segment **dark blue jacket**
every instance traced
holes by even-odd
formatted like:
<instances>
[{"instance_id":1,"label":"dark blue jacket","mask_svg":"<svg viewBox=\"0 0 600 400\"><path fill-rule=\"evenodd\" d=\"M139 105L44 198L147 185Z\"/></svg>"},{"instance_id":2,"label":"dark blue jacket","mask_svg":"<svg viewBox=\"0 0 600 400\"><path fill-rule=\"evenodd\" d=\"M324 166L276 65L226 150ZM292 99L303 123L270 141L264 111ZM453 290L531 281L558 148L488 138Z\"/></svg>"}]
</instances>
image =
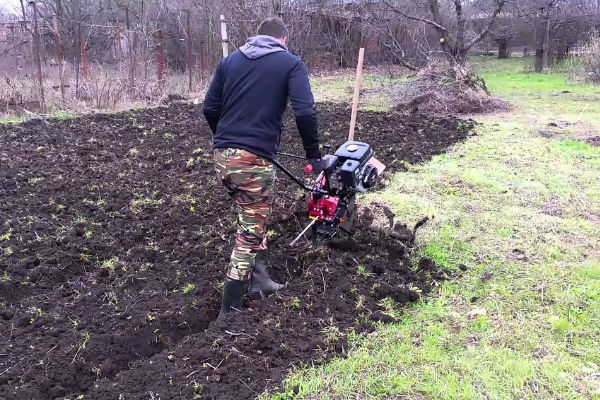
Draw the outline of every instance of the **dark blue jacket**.
<instances>
[{"instance_id":1,"label":"dark blue jacket","mask_svg":"<svg viewBox=\"0 0 600 400\"><path fill-rule=\"evenodd\" d=\"M306 67L300 59L289 52L283 43L273 37L260 35L249 39L245 45L222 60L218 66L204 100L203 111L214 134L214 148L233 148L244 149L267 159L273 159L278 150L282 125L282 117L289 99L295 113L297 126L308 158L320 158L316 110Z\"/></svg>"}]
</instances>

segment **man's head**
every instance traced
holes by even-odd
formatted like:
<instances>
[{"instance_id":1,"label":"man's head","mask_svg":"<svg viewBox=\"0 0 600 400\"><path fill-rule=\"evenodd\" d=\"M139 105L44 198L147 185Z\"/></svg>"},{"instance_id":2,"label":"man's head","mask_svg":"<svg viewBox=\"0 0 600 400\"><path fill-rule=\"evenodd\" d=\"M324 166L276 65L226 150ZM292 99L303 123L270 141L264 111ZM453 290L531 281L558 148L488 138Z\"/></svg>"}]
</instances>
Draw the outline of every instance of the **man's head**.
<instances>
[{"instance_id":1,"label":"man's head","mask_svg":"<svg viewBox=\"0 0 600 400\"><path fill-rule=\"evenodd\" d=\"M276 17L272 17L265 20L261 23L256 34L261 35L266 35L274 37L280 40L285 44L289 35L288 29L284 23L281 19Z\"/></svg>"}]
</instances>

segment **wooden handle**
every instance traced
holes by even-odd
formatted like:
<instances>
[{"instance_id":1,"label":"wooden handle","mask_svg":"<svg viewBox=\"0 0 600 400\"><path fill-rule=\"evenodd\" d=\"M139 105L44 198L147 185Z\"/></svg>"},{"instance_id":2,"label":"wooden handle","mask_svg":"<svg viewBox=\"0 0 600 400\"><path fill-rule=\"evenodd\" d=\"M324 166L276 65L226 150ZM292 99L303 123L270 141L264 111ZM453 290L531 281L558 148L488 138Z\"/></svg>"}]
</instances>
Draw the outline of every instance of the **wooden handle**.
<instances>
[{"instance_id":1,"label":"wooden handle","mask_svg":"<svg viewBox=\"0 0 600 400\"><path fill-rule=\"evenodd\" d=\"M360 48L357 68L352 107L351 117L348 140L353 142L354 138L354 134L356 123L356 119L359 99L360 93L360 87L362 79L363 64L364 58L364 48Z\"/></svg>"}]
</instances>

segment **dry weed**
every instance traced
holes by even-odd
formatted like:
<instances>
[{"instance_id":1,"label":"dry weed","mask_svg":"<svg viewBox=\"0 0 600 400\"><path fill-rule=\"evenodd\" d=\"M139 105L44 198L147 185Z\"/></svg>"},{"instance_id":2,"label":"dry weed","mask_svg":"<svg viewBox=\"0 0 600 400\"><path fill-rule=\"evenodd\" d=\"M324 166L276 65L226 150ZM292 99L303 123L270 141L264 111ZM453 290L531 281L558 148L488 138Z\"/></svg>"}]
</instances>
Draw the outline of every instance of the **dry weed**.
<instances>
[{"instance_id":1,"label":"dry weed","mask_svg":"<svg viewBox=\"0 0 600 400\"><path fill-rule=\"evenodd\" d=\"M419 71L414 81L404 82L398 85L395 90L394 96L397 100L396 110L404 112L418 112L433 115L444 115L490 113L509 110L508 104L504 101L490 95L483 79L474 75L466 68L455 66L451 66L445 63L433 63Z\"/></svg>"},{"instance_id":2,"label":"dry weed","mask_svg":"<svg viewBox=\"0 0 600 400\"><path fill-rule=\"evenodd\" d=\"M188 96L188 75L171 73L167 77L161 86L153 73L144 79L142 71L135 78L133 84L129 81L127 65L123 65L107 67L99 64L90 65L87 80L76 77L82 73L74 66L66 63L64 73L64 98L61 91L59 70L58 66L51 66L45 69L43 81L45 92L45 100L47 109L79 113L112 110L116 111L126 109L137 105L146 106L153 106L166 101L170 96L177 95L180 99ZM24 113L40 109L40 97L39 84L35 75L27 73L19 76L11 77L7 75L0 76L0 113L5 114ZM195 77L194 85L197 91L201 91L199 77Z\"/></svg>"}]
</instances>

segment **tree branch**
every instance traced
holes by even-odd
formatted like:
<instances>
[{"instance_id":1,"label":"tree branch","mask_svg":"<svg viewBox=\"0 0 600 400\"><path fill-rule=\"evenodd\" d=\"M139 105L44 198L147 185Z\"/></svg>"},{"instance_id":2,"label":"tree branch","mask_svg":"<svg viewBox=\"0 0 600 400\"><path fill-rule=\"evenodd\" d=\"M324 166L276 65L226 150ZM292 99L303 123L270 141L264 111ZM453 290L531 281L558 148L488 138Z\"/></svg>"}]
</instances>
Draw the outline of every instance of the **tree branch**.
<instances>
[{"instance_id":1,"label":"tree branch","mask_svg":"<svg viewBox=\"0 0 600 400\"><path fill-rule=\"evenodd\" d=\"M461 0L453 0L455 7L456 16L457 20L457 24L456 41L455 48L461 49L464 47L465 35L465 29L466 21L463 14L463 9L462 5Z\"/></svg>"},{"instance_id":2,"label":"tree branch","mask_svg":"<svg viewBox=\"0 0 600 400\"><path fill-rule=\"evenodd\" d=\"M389 25L387 25L385 32L391 42L391 44L384 42L384 45L392 50L392 54L397 61L406 68L412 71L416 71L419 69L406 61L405 53L403 48L394 35ZM398 51L401 54L397 54Z\"/></svg>"},{"instance_id":3,"label":"tree branch","mask_svg":"<svg viewBox=\"0 0 600 400\"><path fill-rule=\"evenodd\" d=\"M506 0L498 0L498 3L491 16L490 19L484 29L473 39L465 46L465 51L469 50L476 44L482 40L489 32L498 15L502 10L506 4Z\"/></svg>"},{"instance_id":4,"label":"tree branch","mask_svg":"<svg viewBox=\"0 0 600 400\"><path fill-rule=\"evenodd\" d=\"M398 14L402 16L407 19L417 21L423 22L431 25L436 29L443 32L448 32L448 29L440 24L434 21L425 18L414 16L409 15L396 8L396 7L391 4L388 0L384 0L384 2L393 12Z\"/></svg>"}]
</instances>

